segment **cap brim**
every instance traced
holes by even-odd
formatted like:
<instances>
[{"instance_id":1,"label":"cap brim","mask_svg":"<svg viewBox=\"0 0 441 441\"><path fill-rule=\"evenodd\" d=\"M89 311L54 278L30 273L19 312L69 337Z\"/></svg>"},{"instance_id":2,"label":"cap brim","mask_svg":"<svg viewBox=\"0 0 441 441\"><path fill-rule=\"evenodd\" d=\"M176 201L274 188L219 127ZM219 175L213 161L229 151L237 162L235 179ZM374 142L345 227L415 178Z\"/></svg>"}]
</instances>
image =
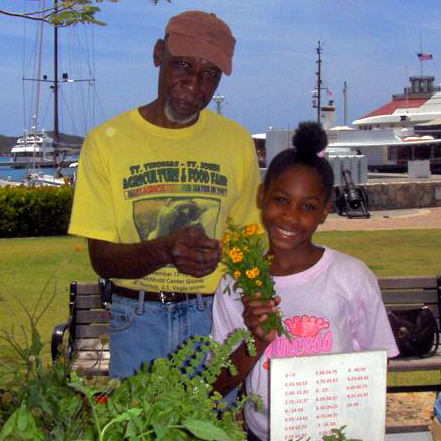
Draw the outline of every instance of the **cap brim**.
<instances>
[{"instance_id":1,"label":"cap brim","mask_svg":"<svg viewBox=\"0 0 441 441\"><path fill-rule=\"evenodd\" d=\"M231 57L220 48L211 44L182 34L170 33L167 39L167 46L170 53L174 56L181 56L201 58L206 60L212 63L221 69L226 75L230 75L232 71L232 66Z\"/></svg>"}]
</instances>

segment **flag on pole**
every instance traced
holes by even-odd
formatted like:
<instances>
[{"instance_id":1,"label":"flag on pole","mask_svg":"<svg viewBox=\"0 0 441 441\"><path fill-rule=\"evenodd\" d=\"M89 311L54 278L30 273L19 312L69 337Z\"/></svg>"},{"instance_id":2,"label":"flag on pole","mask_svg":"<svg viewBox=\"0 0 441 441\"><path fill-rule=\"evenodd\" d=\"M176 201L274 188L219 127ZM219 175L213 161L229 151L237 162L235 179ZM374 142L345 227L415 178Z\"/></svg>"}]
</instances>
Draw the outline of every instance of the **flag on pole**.
<instances>
[{"instance_id":1,"label":"flag on pole","mask_svg":"<svg viewBox=\"0 0 441 441\"><path fill-rule=\"evenodd\" d=\"M431 60L433 59L433 55L431 54L427 54L419 53L417 54L419 62Z\"/></svg>"}]
</instances>

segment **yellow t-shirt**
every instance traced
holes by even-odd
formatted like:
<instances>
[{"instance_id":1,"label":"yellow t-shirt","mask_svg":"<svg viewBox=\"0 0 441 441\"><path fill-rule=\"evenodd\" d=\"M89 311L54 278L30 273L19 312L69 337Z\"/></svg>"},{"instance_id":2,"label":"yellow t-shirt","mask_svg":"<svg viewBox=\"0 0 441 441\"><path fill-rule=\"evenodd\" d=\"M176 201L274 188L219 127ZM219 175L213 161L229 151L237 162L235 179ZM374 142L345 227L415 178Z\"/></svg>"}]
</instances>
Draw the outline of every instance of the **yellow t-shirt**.
<instances>
[{"instance_id":1,"label":"yellow t-shirt","mask_svg":"<svg viewBox=\"0 0 441 441\"><path fill-rule=\"evenodd\" d=\"M256 205L256 195L260 177L256 152L250 134L239 124L206 109L202 111L197 122L192 126L181 129L166 129L153 125L142 118L137 109L133 109L106 122L93 130L87 137L81 151L69 232L71 234L117 243L135 243L152 239L193 224L201 224L208 236L219 239L223 237L228 215L238 224L258 222L259 217ZM118 285L152 291L166 291L214 293L222 273L222 267L204 278L195 278L179 273L175 267L170 265L140 279L113 279Z\"/></svg>"}]
</instances>

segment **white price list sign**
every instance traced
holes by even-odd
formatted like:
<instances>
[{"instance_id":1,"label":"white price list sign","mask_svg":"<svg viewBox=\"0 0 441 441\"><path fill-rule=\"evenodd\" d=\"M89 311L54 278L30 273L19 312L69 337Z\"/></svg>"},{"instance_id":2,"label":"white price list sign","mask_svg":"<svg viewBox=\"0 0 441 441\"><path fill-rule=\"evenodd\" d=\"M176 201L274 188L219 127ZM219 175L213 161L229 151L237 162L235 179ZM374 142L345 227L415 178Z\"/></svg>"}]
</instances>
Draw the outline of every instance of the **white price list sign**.
<instances>
[{"instance_id":1,"label":"white price list sign","mask_svg":"<svg viewBox=\"0 0 441 441\"><path fill-rule=\"evenodd\" d=\"M383 441L385 436L387 351L364 351L360 352L271 359L270 380L270 441L284 441L301 439L321 440L324 435L330 433L331 429L346 426L345 433L347 438L363 439L365 441Z\"/></svg>"}]
</instances>

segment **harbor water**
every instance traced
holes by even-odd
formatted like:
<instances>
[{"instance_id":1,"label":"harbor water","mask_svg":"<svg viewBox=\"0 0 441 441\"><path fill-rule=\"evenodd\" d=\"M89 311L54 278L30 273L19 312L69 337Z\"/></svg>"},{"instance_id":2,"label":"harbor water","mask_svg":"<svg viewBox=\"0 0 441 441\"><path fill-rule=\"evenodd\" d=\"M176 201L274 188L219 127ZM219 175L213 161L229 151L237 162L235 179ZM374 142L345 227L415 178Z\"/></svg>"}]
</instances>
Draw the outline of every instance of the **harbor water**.
<instances>
[{"instance_id":1,"label":"harbor water","mask_svg":"<svg viewBox=\"0 0 441 441\"><path fill-rule=\"evenodd\" d=\"M22 182L24 179L27 173L31 172L32 170L24 168L22 169L16 169L9 166L4 166L0 166L0 180L5 181ZM70 167L61 168L61 172L64 177L68 177L72 178L74 175L74 169ZM52 175L54 174L55 170L54 168L42 168L33 171L37 172ZM7 156L0 156L0 163L6 163L10 161L10 158Z\"/></svg>"}]
</instances>

